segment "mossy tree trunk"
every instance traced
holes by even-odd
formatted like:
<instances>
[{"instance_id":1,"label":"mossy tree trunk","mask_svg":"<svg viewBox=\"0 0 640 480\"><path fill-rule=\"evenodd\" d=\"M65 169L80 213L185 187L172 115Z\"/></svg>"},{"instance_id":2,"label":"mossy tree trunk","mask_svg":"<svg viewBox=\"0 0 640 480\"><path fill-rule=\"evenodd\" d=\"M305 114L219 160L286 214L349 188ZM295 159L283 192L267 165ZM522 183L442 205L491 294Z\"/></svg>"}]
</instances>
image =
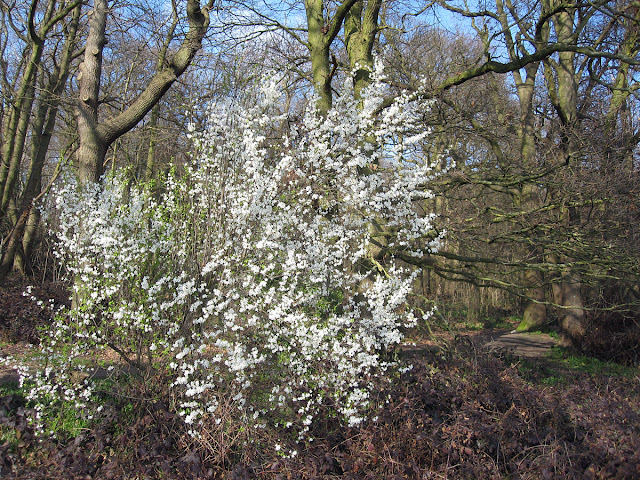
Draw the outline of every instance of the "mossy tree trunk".
<instances>
[{"instance_id":1,"label":"mossy tree trunk","mask_svg":"<svg viewBox=\"0 0 640 480\"><path fill-rule=\"evenodd\" d=\"M373 48L376 41L379 27L379 18L382 0L371 0L367 2L365 10L363 6L363 0L358 0L349 11L345 19L344 32L344 37L351 70L354 81L354 97L360 100L364 90L371 84L371 75L374 65Z\"/></svg>"},{"instance_id":2,"label":"mossy tree trunk","mask_svg":"<svg viewBox=\"0 0 640 480\"><path fill-rule=\"evenodd\" d=\"M333 16L328 16L324 0L305 0L305 8L307 21L308 37L307 45L312 66L312 81L317 99L317 110L320 115L325 115L332 106L332 84L333 70L331 56L331 46L343 25L345 17L357 0L344 0L337 7Z\"/></svg>"}]
</instances>

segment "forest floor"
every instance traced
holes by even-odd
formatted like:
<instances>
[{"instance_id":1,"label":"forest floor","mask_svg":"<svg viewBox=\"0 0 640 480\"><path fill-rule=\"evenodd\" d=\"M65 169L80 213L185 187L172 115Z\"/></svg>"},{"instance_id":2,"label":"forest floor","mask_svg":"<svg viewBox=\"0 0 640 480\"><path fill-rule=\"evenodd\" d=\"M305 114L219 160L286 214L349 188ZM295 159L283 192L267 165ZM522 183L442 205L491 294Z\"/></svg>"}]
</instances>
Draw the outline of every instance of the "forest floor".
<instances>
[{"instance_id":1,"label":"forest floor","mask_svg":"<svg viewBox=\"0 0 640 480\"><path fill-rule=\"evenodd\" d=\"M133 390L110 399L99 421L66 430L61 423L57 436L37 436L28 422L31 411L11 369L0 370L0 478L15 479L338 479L635 479L640 478L640 369L569 354L553 346L554 340L549 334L512 334L509 329L461 329L414 332L398 352L401 360L414 367L390 383L377 384L373 416L378 418L358 428L347 428L334 418L322 419L312 425L313 442L299 443L274 430L260 434L243 446L241 431L211 431L207 442L191 440L184 425L168 407L161 389L154 400ZM16 280L0 288L0 358L9 355L29 357L38 351L39 328L47 323L46 314L22 293L24 286ZM33 289L34 296L63 302L65 294L60 285L44 285ZM286 457L281 452L295 450L298 455ZM283 446L278 451L272 447L277 442Z\"/></svg>"}]
</instances>

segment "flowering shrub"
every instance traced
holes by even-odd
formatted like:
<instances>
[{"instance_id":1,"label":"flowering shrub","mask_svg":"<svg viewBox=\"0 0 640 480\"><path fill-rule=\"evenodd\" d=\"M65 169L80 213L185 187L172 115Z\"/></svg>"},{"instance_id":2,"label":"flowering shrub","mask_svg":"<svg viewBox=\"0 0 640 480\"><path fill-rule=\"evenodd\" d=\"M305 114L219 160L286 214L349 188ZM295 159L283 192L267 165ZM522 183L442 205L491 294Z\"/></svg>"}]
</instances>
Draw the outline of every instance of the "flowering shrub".
<instances>
[{"instance_id":1,"label":"flowering shrub","mask_svg":"<svg viewBox=\"0 0 640 480\"><path fill-rule=\"evenodd\" d=\"M138 369L165 369L170 372L181 415L188 424L220 422L219 411L232 401L243 418L257 426L270 422L292 428L302 439L318 412L330 408L352 425L362 423L368 402L370 380L392 366L383 353L402 339L401 327L414 325L416 318L405 306L413 278L383 254L390 249L420 256L437 247L428 216L419 215L415 204L428 195L422 187L431 174L430 167L417 161L417 144L426 134L420 118L426 105L410 97L402 97L382 115L375 114L383 99L370 94L361 111L349 95L342 95L325 118L310 109L300 123L277 112L277 87L270 83L258 105L247 109L231 103L213 107L207 130L191 134L197 150L192 163L166 178L159 202L143 187L130 187L117 177L103 185L80 189L70 183L58 193L60 254L75 279L76 307L57 320L48 348L51 356L64 352L65 363L58 376L58 385L69 385L75 363L68 360L110 348Z\"/></svg>"}]
</instances>

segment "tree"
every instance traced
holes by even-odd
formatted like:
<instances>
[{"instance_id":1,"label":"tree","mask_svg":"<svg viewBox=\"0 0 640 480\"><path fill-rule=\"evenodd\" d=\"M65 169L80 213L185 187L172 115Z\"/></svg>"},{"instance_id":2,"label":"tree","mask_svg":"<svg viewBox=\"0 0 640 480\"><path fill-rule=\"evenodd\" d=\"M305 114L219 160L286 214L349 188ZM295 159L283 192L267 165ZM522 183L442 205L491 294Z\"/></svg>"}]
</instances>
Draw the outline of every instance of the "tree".
<instances>
[{"instance_id":1,"label":"tree","mask_svg":"<svg viewBox=\"0 0 640 480\"><path fill-rule=\"evenodd\" d=\"M308 30L308 39L306 43L309 50L312 69L313 86L318 99L318 110L320 114L325 114L332 105L332 87L331 82L333 77L330 52L332 44L340 31L347 16L352 8L357 2L356 0L344 0L336 6L334 15L327 14L330 10L326 2L322 0L305 0L305 6Z\"/></svg>"},{"instance_id":2,"label":"tree","mask_svg":"<svg viewBox=\"0 0 640 480\"><path fill-rule=\"evenodd\" d=\"M328 411L350 425L359 425L366 417L372 380L396 366L384 353L402 338L401 328L415 324L415 315L404 307L413 276L389 264L375 273L375 278L363 289L361 274L350 266L367 257L370 218L391 218L397 233L394 240L419 257L425 252L411 248L410 241L430 221L410 207L426 194L416 187L430 172L424 165L408 170L401 167L402 159L411 157L411 142L397 146L394 136L415 131L424 102L403 97L381 122L371 122L372 110L359 109L350 91L338 97L326 115L320 115L311 103L302 123L285 130L280 127L289 114L280 112L282 95L277 82L271 81L252 106L225 101L212 111L206 131L196 135L197 154L180 175L169 174L158 202L144 185L127 187L127 179L78 187L71 182L62 188L56 202L61 214L59 253L72 277L81 277L82 307L58 316L46 347L53 374L33 383L32 398L46 389L52 399L91 399L92 378L75 383L78 357L92 358L98 350L112 350L141 374L133 378L143 382L151 373L167 377L175 394L177 412L197 435L201 420L208 428L228 412L226 405L238 406L238 421L249 431L263 423L287 426L303 440L315 416ZM361 170L376 155L388 157L392 151L397 164L362 177ZM369 138L377 138L376 151L372 153Z\"/></svg>"},{"instance_id":3,"label":"tree","mask_svg":"<svg viewBox=\"0 0 640 480\"><path fill-rule=\"evenodd\" d=\"M197 0L187 0L186 11L188 22L188 29L180 46L168 61L153 77L147 86L131 104L123 112L101 121L98 116L100 101L99 95L101 80L103 51L107 40L106 29L108 13L107 0L96 0L90 18L89 31L85 47L85 56L80 68L79 79L79 96L76 108L76 115L79 139L79 147L77 153L79 177L82 183L98 182L103 173L103 167L107 150L115 140L136 126L153 108L171 86L186 70L201 46L209 24L209 12L212 2L202 8Z\"/></svg>"},{"instance_id":4,"label":"tree","mask_svg":"<svg viewBox=\"0 0 640 480\"><path fill-rule=\"evenodd\" d=\"M586 282L591 285L607 281L602 273L616 271L615 279L631 287L638 282L636 269L619 270L600 249L604 216L595 221L593 204L607 205L613 198L600 195L585 196L588 186L585 175L602 174L600 154L595 155L592 139L601 138L604 123L587 121L587 112L597 85L601 86L600 94L610 96L614 105L618 90L594 65L613 65L623 71L637 64L637 51L625 50L624 33L637 29L633 8L611 6L604 2L586 5L551 3L513 6L510 2L496 2L494 10L472 11L455 5L441 3L449 10L472 19L483 48L478 64L446 79L430 91L431 95L457 111L478 138L483 138L499 169L492 169L493 162L470 165L463 176L452 173L442 190L450 199L452 190L473 192L482 189L493 197L487 202L478 202L477 233L484 227L486 234L468 237L476 243L487 242L492 245L511 245L500 259L442 251L437 255L468 265L467 272L453 266L444 269L457 278L487 286L498 286L529 299L523 326L545 321L545 304L554 305L562 322L563 343L581 347L586 329L585 313L598 308L595 303L585 304ZM439 95L458 82L483 70L498 72L514 67L512 77L519 105L517 128L519 150L517 154L495 134L501 127L477 116L470 113L468 105L458 106L461 102L448 100ZM520 281L511 274L507 282L499 270L488 276L488 266L501 266L525 274ZM507 55L507 61L496 62L492 40L503 40L501 51ZM434 266L433 259L423 259L425 266L442 269L442 265ZM496 225L509 226L508 230L491 232ZM540 81L540 65L544 67L546 83ZM494 103L504 111L505 99ZM627 25L614 32L613 25ZM514 253L522 259L518 262L512 260ZM553 296L547 296L547 288L553 289ZM504 198L510 199L511 207L504 203ZM467 193L459 199L470 199Z\"/></svg>"},{"instance_id":5,"label":"tree","mask_svg":"<svg viewBox=\"0 0 640 480\"><path fill-rule=\"evenodd\" d=\"M18 267L25 271L25 252L29 252L38 215L34 207L35 200L40 196L43 169L60 104L60 99L68 78L76 46L76 38L81 7L78 1L59 4L51 0L41 12L37 0L28 7L27 25L16 25L13 20L13 12L3 4L4 27L9 24L14 42L20 40L24 43L24 57L27 61L14 67L14 87L8 81L11 64L3 63L3 89L8 110L3 110L2 127L2 154L0 166L0 220L2 224L1 234L5 237L0 264L0 282L6 276L18 258ZM32 130L31 160L26 184L21 194L17 191L17 181L22 167L24 151L28 149L28 130ZM55 36L63 29L61 46ZM54 58L57 47L63 51L59 59ZM51 53L46 51L52 42ZM59 26L68 21L64 29ZM39 91L37 103L35 91ZM41 21L36 26L36 19ZM47 62L46 55L51 55Z\"/></svg>"}]
</instances>

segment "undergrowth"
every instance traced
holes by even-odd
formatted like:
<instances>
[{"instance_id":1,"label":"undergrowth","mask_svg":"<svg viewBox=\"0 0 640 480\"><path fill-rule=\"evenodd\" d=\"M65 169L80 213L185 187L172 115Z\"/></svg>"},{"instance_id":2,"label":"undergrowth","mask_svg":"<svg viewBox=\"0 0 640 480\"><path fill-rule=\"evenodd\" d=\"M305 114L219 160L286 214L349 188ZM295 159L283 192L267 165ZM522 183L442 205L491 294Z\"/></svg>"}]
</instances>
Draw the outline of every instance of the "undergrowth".
<instances>
[{"instance_id":1,"label":"undergrowth","mask_svg":"<svg viewBox=\"0 0 640 480\"><path fill-rule=\"evenodd\" d=\"M640 383L630 370L612 376L608 366L595 364L585 371L566 364L564 376L572 381L551 386L542 379L556 373L549 365L560 365L564 359L551 359L549 364L530 363L530 373L538 370L544 377L533 383L520 360L506 356L498 357L479 352L472 344L460 343L454 348L404 358L413 368L398 376L391 385L381 383L374 387L375 418L361 426L349 428L331 416L320 417L310 426L314 441L296 442L281 428L266 428L254 433L241 429L231 404L221 424L212 423L199 440L186 434L184 423L173 412L160 375L145 382L129 382L126 375L105 379L102 418L74 435L36 438L26 421L25 404L16 385L6 385L0 390L1 478L113 478L202 479L284 478L301 479L342 478L346 479L415 478L637 478L640 467Z\"/></svg>"}]
</instances>

